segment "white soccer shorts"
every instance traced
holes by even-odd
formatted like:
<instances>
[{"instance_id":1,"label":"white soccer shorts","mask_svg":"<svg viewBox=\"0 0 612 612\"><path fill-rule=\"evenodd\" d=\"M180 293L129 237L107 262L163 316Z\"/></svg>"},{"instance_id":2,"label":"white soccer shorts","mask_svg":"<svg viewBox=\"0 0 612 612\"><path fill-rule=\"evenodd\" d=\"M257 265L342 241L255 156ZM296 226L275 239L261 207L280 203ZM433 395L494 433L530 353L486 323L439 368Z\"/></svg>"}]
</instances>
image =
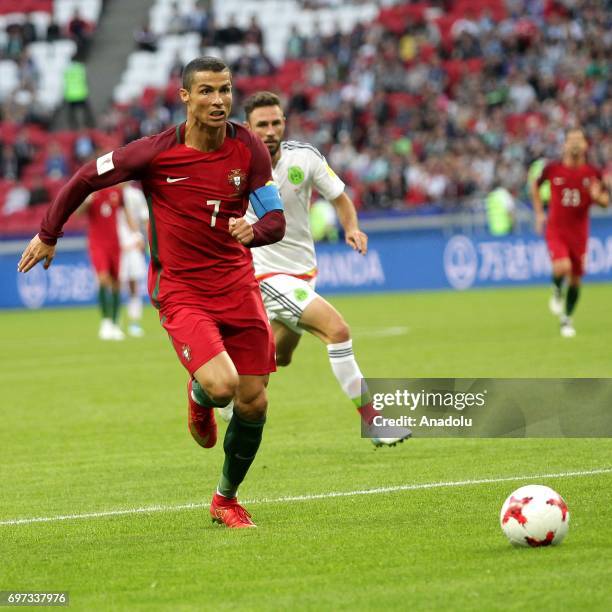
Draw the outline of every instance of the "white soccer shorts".
<instances>
[{"instance_id":1,"label":"white soccer shorts","mask_svg":"<svg viewBox=\"0 0 612 612\"><path fill-rule=\"evenodd\" d=\"M261 296L270 321L277 320L298 334L302 334L303 330L298 324L304 310L318 295L315 291L315 279L305 280L289 275L277 274L264 279L260 283Z\"/></svg>"},{"instance_id":2,"label":"white soccer shorts","mask_svg":"<svg viewBox=\"0 0 612 612\"><path fill-rule=\"evenodd\" d=\"M131 281L141 281L145 279L147 274L147 267L144 254L138 249L130 249L122 252L120 268L120 278L122 282Z\"/></svg>"}]
</instances>

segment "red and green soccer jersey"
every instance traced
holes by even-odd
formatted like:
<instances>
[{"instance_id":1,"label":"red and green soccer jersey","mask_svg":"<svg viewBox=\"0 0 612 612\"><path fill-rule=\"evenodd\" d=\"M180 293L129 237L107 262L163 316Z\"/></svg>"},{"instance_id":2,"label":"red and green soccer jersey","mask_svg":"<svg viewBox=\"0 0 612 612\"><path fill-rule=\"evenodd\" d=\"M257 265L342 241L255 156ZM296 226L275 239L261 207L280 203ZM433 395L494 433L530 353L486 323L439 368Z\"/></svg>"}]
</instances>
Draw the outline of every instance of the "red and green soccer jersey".
<instances>
[{"instance_id":1,"label":"red and green soccer jersey","mask_svg":"<svg viewBox=\"0 0 612 612\"><path fill-rule=\"evenodd\" d=\"M117 228L118 212L123 204L122 193L119 188L111 187L92 193L90 205L87 209L88 223L88 237L90 244L119 252L119 241Z\"/></svg>"},{"instance_id":2,"label":"red and green soccer jersey","mask_svg":"<svg viewBox=\"0 0 612 612\"><path fill-rule=\"evenodd\" d=\"M538 186L546 181L550 181L551 195L547 225L547 235L553 235L586 243L588 237L589 221L589 209L591 204L590 189L592 182L601 179L601 172L587 163L577 167L570 167L558 161L546 165L538 181Z\"/></svg>"},{"instance_id":3,"label":"red and green soccer jersey","mask_svg":"<svg viewBox=\"0 0 612 612\"><path fill-rule=\"evenodd\" d=\"M82 167L61 191L43 220L39 237L48 244L53 244L62 234L62 227L70 215L90 192L128 180L141 180L150 210L151 265L149 272L149 291L154 304L200 305L207 297L223 295L243 287L256 286L250 251L235 240L228 231L229 218L242 218L248 206L248 195L271 181L271 163L269 153L261 140L239 124L227 122L224 144L216 151L203 153L184 144L185 124L150 137L146 137L106 154Z\"/></svg>"},{"instance_id":4,"label":"red and green soccer jersey","mask_svg":"<svg viewBox=\"0 0 612 612\"><path fill-rule=\"evenodd\" d=\"M115 187L109 187L96 192L90 196L91 200L87 209L88 221L88 242L90 258L97 274L108 274L115 279L119 279L120 257L120 246L118 232L118 211L123 205L122 189Z\"/></svg>"}]
</instances>

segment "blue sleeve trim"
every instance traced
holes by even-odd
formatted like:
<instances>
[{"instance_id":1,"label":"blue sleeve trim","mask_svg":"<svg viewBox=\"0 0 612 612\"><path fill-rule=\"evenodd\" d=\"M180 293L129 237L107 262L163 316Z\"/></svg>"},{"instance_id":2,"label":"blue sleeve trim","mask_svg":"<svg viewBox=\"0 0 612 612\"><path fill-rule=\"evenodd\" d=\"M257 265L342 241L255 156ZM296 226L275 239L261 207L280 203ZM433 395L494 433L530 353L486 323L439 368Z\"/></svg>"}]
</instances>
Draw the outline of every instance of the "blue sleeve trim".
<instances>
[{"instance_id":1,"label":"blue sleeve trim","mask_svg":"<svg viewBox=\"0 0 612 612\"><path fill-rule=\"evenodd\" d=\"M259 188L250 194L249 199L255 213L260 220L265 214L274 210L285 210L279 192L278 188L271 180L264 186Z\"/></svg>"}]
</instances>

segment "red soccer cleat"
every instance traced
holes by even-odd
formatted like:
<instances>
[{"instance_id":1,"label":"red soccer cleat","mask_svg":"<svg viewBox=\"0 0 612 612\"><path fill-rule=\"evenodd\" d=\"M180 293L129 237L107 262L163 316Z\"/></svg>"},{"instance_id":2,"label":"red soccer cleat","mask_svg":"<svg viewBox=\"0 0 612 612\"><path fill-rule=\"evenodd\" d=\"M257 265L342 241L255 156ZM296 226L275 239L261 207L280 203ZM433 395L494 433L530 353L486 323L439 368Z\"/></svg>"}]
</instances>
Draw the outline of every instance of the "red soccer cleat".
<instances>
[{"instance_id":1,"label":"red soccer cleat","mask_svg":"<svg viewBox=\"0 0 612 612\"><path fill-rule=\"evenodd\" d=\"M236 498L229 499L215 492L211 503L210 510L213 523L225 524L229 528L254 528L257 526L251 521L251 516L247 510L239 504Z\"/></svg>"},{"instance_id":2,"label":"red soccer cleat","mask_svg":"<svg viewBox=\"0 0 612 612\"><path fill-rule=\"evenodd\" d=\"M217 441L217 426L214 413L214 409L201 406L192 398L192 385L193 379L190 379L188 385L188 425L190 433L196 442L201 446L205 448L210 448L214 447Z\"/></svg>"}]
</instances>

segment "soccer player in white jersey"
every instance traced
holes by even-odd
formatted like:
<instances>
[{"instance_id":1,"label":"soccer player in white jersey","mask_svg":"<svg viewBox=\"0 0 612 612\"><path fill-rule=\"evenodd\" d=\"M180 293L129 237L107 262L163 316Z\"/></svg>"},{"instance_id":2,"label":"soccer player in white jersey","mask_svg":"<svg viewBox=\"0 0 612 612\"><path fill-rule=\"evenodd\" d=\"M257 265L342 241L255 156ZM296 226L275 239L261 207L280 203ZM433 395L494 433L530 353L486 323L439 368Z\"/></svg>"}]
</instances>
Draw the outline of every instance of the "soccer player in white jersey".
<instances>
[{"instance_id":1,"label":"soccer player in white jersey","mask_svg":"<svg viewBox=\"0 0 612 612\"><path fill-rule=\"evenodd\" d=\"M141 292L147 273L147 266L144 254L145 248L145 240L144 235L149 218L148 209L145 196L141 189L130 183L125 183L123 187L124 211L120 211L118 218L118 231L121 250L120 281L128 288L129 297L127 306L128 324L127 330L129 335L135 337L142 337L144 333L141 323L143 309Z\"/></svg>"},{"instance_id":2,"label":"soccer player in white jersey","mask_svg":"<svg viewBox=\"0 0 612 612\"><path fill-rule=\"evenodd\" d=\"M354 355L350 329L340 313L328 302L315 292L316 264L315 249L309 223L309 211L313 186L324 199L333 203L344 231L346 243L364 256L367 251L367 235L359 229L357 215L353 203L344 190L345 185L329 166L320 152L310 144L282 140L285 128L285 120L278 96L269 92L257 92L244 103L248 127L264 141L272 158L273 178L279 189L285 206L286 231L283 239L275 244L252 249L253 260L263 299L275 336L277 366L288 366L304 330L310 332L326 344L332 370L345 394L353 401L366 424L370 424L375 413L369 401L362 403L361 381L363 377ZM411 436L407 428L401 437L389 438L371 438L375 446L394 445ZM250 206L245 219L250 223L256 218Z\"/></svg>"}]
</instances>

